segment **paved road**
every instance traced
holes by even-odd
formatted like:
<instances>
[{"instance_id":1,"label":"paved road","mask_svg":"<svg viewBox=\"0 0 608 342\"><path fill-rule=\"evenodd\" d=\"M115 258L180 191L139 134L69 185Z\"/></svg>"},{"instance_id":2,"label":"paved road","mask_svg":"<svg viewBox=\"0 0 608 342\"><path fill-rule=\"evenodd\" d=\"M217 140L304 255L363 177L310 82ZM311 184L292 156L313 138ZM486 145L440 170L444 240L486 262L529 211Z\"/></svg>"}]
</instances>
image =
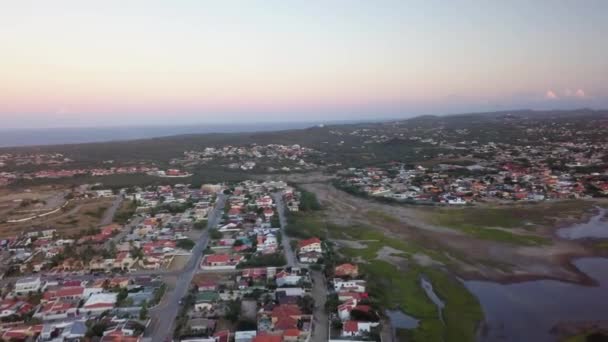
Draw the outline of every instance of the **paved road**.
<instances>
[{"instance_id":1,"label":"paved road","mask_svg":"<svg viewBox=\"0 0 608 342\"><path fill-rule=\"evenodd\" d=\"M208 224L207 228L203 233L192 250L192 255L188 263L180 273L174 288L167 293L160 304L154 308L150 310L151 323L145 333L145 337L151 337L151 342L163 342L168 339L171 340L173 336L174 322L180 308L179 301L186 295L194 275L198 269L202 256L203 251L207 247L208 239L208 233L211 228L215 228L222 216L226 198L223 194L219 194L217 199L216 204L213 210L209 215Z\"/></svg>"},{"instance_id":2,"label":"paved road","mask_svg":"<svg viewBox=\"0 0 608 342\"><path fill-rule=\"evenodd\" d=\"M311 293L315 303L315 308L313 314L314 320L312 336L312 342L327 342L329 338L328 333L328 326L329 322L327 313L325 311L325 304L327 296L327 288L324 275L319 271L312 271L313 288Z\"/></svg>"},{"instance_id":3,"label":"paved road","mask_svg":"<svg viewBox=\"0 0 608 342\"><path fill-rule=\"evenodd\" d=\"M276 204L278 215L279 213L279 220L281 225L282 243L285 254L287 261L287 266L293 267L299 265L297 258L291 246L291 241L285 232L287 224L287 219L285 213L286 208L282 197L280 193L273 193L273 197Z\"/></svg>"},{"instance_id":4,"label":"paved road","mask_svg":"<svg viewBox=\"0 0 608 342\"><path fill-rule=\"evenodd\" d=\"M113 222L114 216L116 212L119 208L123 201L123 195L121 194L116 196L110 207L106 210L99 224L101 226L105 226L110 224Z\"/></svg>"},{"instance_id":5,"label":"paved road","mask_svg":"<svg viewBox=\"0 0 608 342\"><path fill-rule=\"evenodd\" d=\"M133 218L132 218L130 222L122 228L122 230L117 234L113 236L104 243L104 248L108 250L112 241L116 244L117 244L121 241L126 237L126 235L130 233L132 229L139 225L144 219L143 217L137 216Z\"/></svg>"}]
</instances>

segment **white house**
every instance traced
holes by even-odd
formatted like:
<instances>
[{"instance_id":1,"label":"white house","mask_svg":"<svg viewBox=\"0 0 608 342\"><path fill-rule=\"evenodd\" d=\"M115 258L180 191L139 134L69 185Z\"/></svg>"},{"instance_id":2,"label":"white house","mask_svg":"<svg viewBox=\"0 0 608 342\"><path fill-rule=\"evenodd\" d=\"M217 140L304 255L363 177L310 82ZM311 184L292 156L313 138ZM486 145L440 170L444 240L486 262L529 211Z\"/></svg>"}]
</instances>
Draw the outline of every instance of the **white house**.
<instances>
[{"instance_id":1,"label":"white house","mask_svg":"<svg viewBox=\"0 0 608 342\"><path fill-rule=\"evenodd\" d=\"M333 282L334 284L334 288L336 292L349 290L347 291L362 293L366 291L366 282L363 280L343 280L336 277Z\"/></svg>"},{"instance_id":2,"label":"white house","mask_svg":"<svg viewBox=\"0 0 608 342\"><path fill-rule=\"evenodd\" d=\"M298 249L299 253L315 252L322 253L321 239L314 237L309 239L303 240L298 242Z\"/></svg>"},{"instance_id":3,"label":"white house","mask_svg":"<svg viewBox=\"0 0 608 342\"><path fill-rule=\"evenodd\" d=\"M30 292L34 292L38 291L41 287L41 281L40 277L28 277L26 278L21 278L15 283L15 287L14 292L18 295L24 295Z\"/></svg>"}]
</instances>

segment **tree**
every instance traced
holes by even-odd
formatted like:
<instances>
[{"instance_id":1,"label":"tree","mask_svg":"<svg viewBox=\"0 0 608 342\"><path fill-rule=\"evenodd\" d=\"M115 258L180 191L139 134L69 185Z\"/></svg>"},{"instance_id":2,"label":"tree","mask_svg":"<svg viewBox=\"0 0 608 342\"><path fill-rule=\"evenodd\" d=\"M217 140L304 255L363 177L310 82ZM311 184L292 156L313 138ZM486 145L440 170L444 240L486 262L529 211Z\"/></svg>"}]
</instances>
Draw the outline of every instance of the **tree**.
<instances>
[{"instance_id":1,"label":"tree","mask_svg":"<svg viewBox=\"0 0 608 342\"><path fill-rule=\"evenodd\" d=\"M190 250L195 246L195 242L193 240L189 239L181 239L177 241L176 246L177 247L186 250Z\"/></svg>"},{"instance_id":2,"label":"tree","mask_svg":"<svg viewBox=\"0 0 608 342\"><path fill-rule=\"evenodd\" d=\"M209 232L210 237L215 240L220 239L223 237L223 234L216 229L211 229Z\"/></svg>"},{"instance_id":3,"label":"tree","mask_svg":"<svg viewBox=\"0 0 608 342\"><path fill-rule=\"evenodd\" d=\"M298 304L302 311L306 314L312 314L314 309L314 300L310 295L306 295L298 298Z\"/></svg>"},{"instance_id":4,"label":"tree","mask_svg":"<svg viewBox=\"0 0 608 342\"><path fill-rule=\"evenodd\" d=\"M146 301L145 300L142 304L139 315L140 320L142 320L147 319L148 315L148 306Z\"/></svg>"},{"instance_id":5,"label":"tree","mask_svg":"<svg viewBox=\"0 0 608 342\"><path fill-rule=\"evenodd\" d=\"M206 229L207 225L207 220L198 220L200 221L196 221L193 225L193 228L198 230L202 230Z\"/></svg>"},{"instance_id":6,"label":"tree","mask_svg":"<svg viewBox=\"0 0 608 342\"><path fill-rule=\"evenodd\" d=\"M241 304L240 300L230 300L228 304L228 309L226 314L225 317L233 323L238 321L240 314L241 308Z\"/></svg>"}]
</instances>

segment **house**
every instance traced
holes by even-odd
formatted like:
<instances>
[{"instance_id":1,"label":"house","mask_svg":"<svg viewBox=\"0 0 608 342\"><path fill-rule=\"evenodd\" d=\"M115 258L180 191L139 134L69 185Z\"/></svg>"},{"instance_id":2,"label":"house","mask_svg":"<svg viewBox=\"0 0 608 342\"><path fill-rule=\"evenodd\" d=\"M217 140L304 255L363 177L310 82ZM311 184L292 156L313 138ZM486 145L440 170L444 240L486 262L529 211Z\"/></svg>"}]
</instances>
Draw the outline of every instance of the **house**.
<instances>
[{"instance_id":1,"label":"house","mask_svg":"<svg viewBox=\"0 0 608 342\"><path fill-rule=\"evenodd\" d=\"M235 335L235 342L252 342L252 341L256 336L258 331L254 330L250 330L248 331L236 331L234 337Z\"/></svg>"},{"instance_id":2,"label":"house","mask_svg":"<svg viewBox=\"0 0 608 342\"><path fill-rule=\"evenodd\" d=\"M298 249L299 253L314 252L322 253L323 251L322 250L321 241L318 237L314 237L309 239L299 241L298 244Z\"/></svg>"},{"instance_id":3,"label":"house","mask_svg":"<svg viewBox=\"0 0 608 342\"><path fill-rule=\"evenodd\" d=\"M41 286L41 281L40 277L25 277L27 278L22 278L16 281L14 291L15 294L19 295L23 295L40 290Z\"/></svg>"},{"instance_id":4,"label":"house","mask_svg":"<svg viewBox=\"0 0 608 342\"><path fill-rule=\"evenodd\" d=\"M282 335L261 334L260 334L252 338L251 342L281 342L284 340L283 339Z\"/></svg>"},{"instance_id":5,"label":"house","mask_svg":"<svg viewBox=\"0 0 608 342\"><path fill-rule=\"evenodd\" d=\"M361 336L364 334L371 332L371 328L373 323L367 322L360 322L351 320L347 320L349 321L344 322L342 330L342 336L345 337Z\"/></svg>"},{"instance_id":6,"label":"house","mask_svg":"<svg viewBox=\"0 0 608 342\"><path fill-rule=\"evenodd\" d=\"M275 279L277 286L278 287L289 286L293 286L298 284L302 278L300 275L289 273L284 270L276 274Z\"/></svg>"},{"instance_id":7,"label":"house","mask_svg":"<svg viewBox=\"0 0 608 342\"><path fill-rule=\"evenodd\" d=\"M232 268L236 268L236 266L244 257L239 255L219 254L212 254L205 256L202 263L202 267L206 268L215 267Z\"/></svg>"},{"instance_id":8,"label":"house","mask_svg":"<svg viewBox=\"0 0 608 342\"><path fill-rule=\"evenodd\" d=\"M219 301L220 297L218 293L214 291L204 291L196 295L195 303L194 307L195 311L207 311L212 309L215 303Z\"/></svg>"},{"instance_id":9,"label":"house","mask_svg":"<svg viewBox=\"0 0 608 342\"><path fill-rule=\"evenodd\" d=\"M258 235L257 238L257 252L268 253L273 253L277 250L278 242L276 237L273 233L269 233L265 235Z\"/></svg>"},{"instance_id":10,"label":"house","mask_svg":"<svg viewBox=\"0 0 608 342\"><path fill-rule=\"evenodd\" d=\"M216 281L212 280L202 280L196 283L199 292L208 291L216 291L218 287L218 285Z\"/></svg>"},{"instance_id":11,"label":"house","mask_svg":"<svg viewBox=\"0 0 608 342\"><path fill-rule=\"evenodd\" d=\"M99 314L114 307L117 301L117 293L97 293L91 295L84 304L81 311L89 313Z\"/></svg>"},{"instance_id":12,"label":"house","mask_svg":"<svg viewBox=\"0 0 608 342\"><path fill-rule=\"evenodd\" d=\"M203 334L208 336L214 334L216 327L216 320L203 318L196 318L188 320L188 324L190 330L198 334Z\"/></svg>"},{"instance_id":13,"label":"house","mask_svg":"<svg viewBox=\"0 0 608 342\"><path fill-rule=\"evenodd\" d=\"M314 251L310 251L312 252L307 252L299 254L298 257L300 262L305 263L316 263L321 259L322 255L321 253Z\"/></svg>"},{"instance_id":14,"label":"house","mask_svg":"<svg viewBox=\"0 0 608 342\"><path fill-rule=\"evenodd\" d=\"M334 290L337 292L343 291L356 292L363 293L366 289L366 282L363 280L344 280L337 278L333 279L334 286Z\"/></svg>"},{"instance_id":15,"label":"house","mask_svg":"<svg viewBox=\"0 0 608 342\"><path fill-rule=\"evenodd\" d=\"M354 264L346 263L345 264L337 265L334 270L334 275L337 277L349 277L354 278L358 276L358 265Z\"/></svg>"},{"instance_id":16,"label":"house","mask_svg":"<svg viewBox=\"0 0 608 342\"><path fill-rule=\"evenodd\" d=\"M24 301L17 300L13 299L6 299L1 301L0 302L0 318L8 317L15 315L22 315L27 313L31 311L34 307L30 304Z\"/></svg>"},{"instance_id":17,"label":"house","mask_svg":"<svg viewBox=\"0 0 608 342\"><path fill-rule=\"evenodd\" d=\"M343 321L349 320L351 311L355 308L357 304L357 300L353 299L349 299L343 303L338 306L337 310L339 318Z\"/></svg>"},{"instance_id":18,"label":"house","mask_svg":"<svg viewBox=\"0 0 608 342\"><path fill-rule=\"evenodd\" d=\"M76 317L78 310L78 303L71 301L58 300L46 303L41 305L38 310L33 316L33 317L41 319L45 321L48 320L53 320L66 319L69 317Z\"/></svg>"},{"instance_id":19,"label":"house","mask_svg":"<svg viewBox=\"0 0 608 342\"><path fill-rule=\"evenodd\" d=\"M256 205L259 207L265 208L269 208L272 207L273 203L273 201L271 197L269 196L265 196L258 198L256 201Z\"/></svg>"},{"instance_id":20,"label":"house","mask_svg":"<svg viewBox=\"0 0 608 342\"><path fill-rule=\"evenodd\" d=\"M79 300L83 298L84 292L84 287L80 286L70 286L66 287L62 287L54 290L49 290L45 291L41 300L43 302L49 302L59 300Z\"/></svg>"},{"instance_id":21,"label":"house","mask_svg":"<svg viewBox=\"0 0 608 342\"><path fill-rule=\"evenodd\" d=\"M273 308L270 314L271 320L275 331L279 330L298 329L298 321L303 315L298 305L290 304L286 304L284 305L278 305Z\"/></svg>"},{"instance_id":22,"label":"house","mask_svg":"<svg viewBox=\"0 0 608 342\"><path fill-rule=\"evenodd\" d=\"M38 336L42 331L43 327L42 323L38 325L23 325L13 326L7 329L1 336L3 340L8 341L24 341L34 336Z\"/></svg>"},{"instance_id":23,"label":"house","mask_svg":"<svg viewBox=\"0 0 608 342\"><path fill-rule=\"evenodd\" d=\"M116 255L113 265L114 268L125 269L129 269L135 264L136 260L132 258L131 254L128 252L121 252Z\"/></svg>"},{"instance_id":24,"label":"house","mask_svg":"<svg viewBox=\"0 0 608 342\"><path fill-rule=\"evenodd\" d=\"M263 212L264 216L267 220L274 216L274 212L273 209L269 208L265 208Z\"/></svg>"}]
</instances>

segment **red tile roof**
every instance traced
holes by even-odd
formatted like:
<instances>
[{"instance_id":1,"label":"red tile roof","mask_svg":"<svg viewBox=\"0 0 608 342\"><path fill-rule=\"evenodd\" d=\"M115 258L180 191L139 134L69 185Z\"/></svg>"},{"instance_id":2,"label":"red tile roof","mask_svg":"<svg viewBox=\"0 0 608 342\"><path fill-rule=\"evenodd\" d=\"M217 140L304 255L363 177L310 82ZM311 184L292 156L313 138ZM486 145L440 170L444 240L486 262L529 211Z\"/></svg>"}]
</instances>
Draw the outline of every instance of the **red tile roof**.
<instances>
[{"instance_id":1,"label":"red tile roof","mask_svg":"<svg viewBox=\"0 0 608 342\"><path fill-rule=\"evenodd\" d=\"M300 241L298 243L299 248L300 248L313 244L317 243L321 243L321 241L319 238L315 237L312 238Z\"/></svg>"},{"instance_id":2,"label":"red tile roof","mask_svg":"<svg viewBox=\"0 0 608 342\"><path fill-rule=\"evenodd\" d=\"M346 332L350 332L353 333L358 331L358 325L357 321L348 320L350 321L346 321L343 326L343 330Z\"/></svg>"}]
</instances>

